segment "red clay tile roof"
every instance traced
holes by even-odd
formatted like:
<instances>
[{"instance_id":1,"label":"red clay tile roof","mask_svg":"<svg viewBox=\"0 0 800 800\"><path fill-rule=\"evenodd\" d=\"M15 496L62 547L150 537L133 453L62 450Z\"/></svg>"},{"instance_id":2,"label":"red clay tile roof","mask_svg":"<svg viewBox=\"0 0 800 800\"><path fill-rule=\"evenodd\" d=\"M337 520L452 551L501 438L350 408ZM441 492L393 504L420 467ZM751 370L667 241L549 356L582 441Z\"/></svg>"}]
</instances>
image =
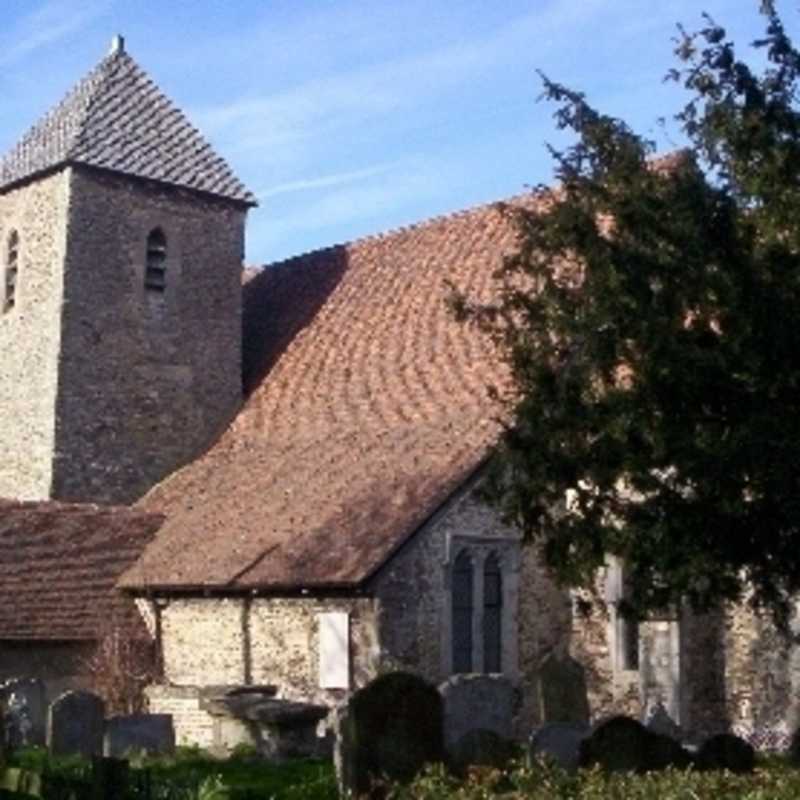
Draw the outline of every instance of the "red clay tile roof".
<instances>
[{"instance_id":1,"label":"red clay tile roof","mask_svg":"<svg viewBox=\"0 0 800 800\"><path fill-rule=\"evenodd\" d=\"M163 516L127 508L75 505L52 502L25 502L0 500L0 639L89 640L96 638L104 620L133 612L131 600L122 601L113 587L120 574L134 562L163 521Z\"/></svg>"},{"instance_id":2,"label":"red clay tile roof","mask_svg":"<svg viewBox=\"0 0 800 800\"><path fill-rule=\"evenodd\" d=\"M134 568L124 575L119 585L130 588L288 588L356 585L365 580L481 462L497 436L496 408L487 396L486 386L505 375L484 335L454 321L446 305L447 280L477 296L489 296L492 271L517 242L513 224L492 205L303 256L249 276L245 284L245 381L250 397L229 429L204 457L171 476L140 501L141 508L165 512L168 521Z\"/></svg>"}]
</instances>

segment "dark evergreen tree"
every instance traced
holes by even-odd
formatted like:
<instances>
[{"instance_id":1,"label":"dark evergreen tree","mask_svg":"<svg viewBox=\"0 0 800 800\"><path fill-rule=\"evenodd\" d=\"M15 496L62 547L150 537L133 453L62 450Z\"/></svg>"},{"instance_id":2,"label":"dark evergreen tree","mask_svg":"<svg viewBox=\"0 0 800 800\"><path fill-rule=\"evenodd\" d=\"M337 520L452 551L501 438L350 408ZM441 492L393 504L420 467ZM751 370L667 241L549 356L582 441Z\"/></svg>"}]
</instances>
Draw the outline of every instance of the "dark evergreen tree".
<instances>
[{"instance_id":1,"label":"dark evergreen tree","mask_svg":"<svg viewBox=\"0 0 800 800\"><path fill-rule=\"evenodd\" d=\"M557 188L541 188L538 211L505 208L519 226L520 250L497 272L498 296L492 305L473 305L468 297L454 296L455 311L493 336L510 368L514 389L497 393L508 419L487 494L537 544L564 584L589 587L610 553L626 560L631 609L640 614L686 601L698 611L744 598L773 612L778 623L788 621L789 598L800 590L800 111L798 104L800 58L771 2L761 3L767 33L753 45L766 54L767 66L758 73L741 60L722 27L706 16L704 29L692 35L680 29L676 52L680 65L669 75L688 89L690 101L677 116L689 142L688 149L663 160L653 159L653 146L621 121L593 110L583 95L544 78L544 95L557 103L556 124L577 134L574 146L554 152Z\"/></svg>"}]
</instances>

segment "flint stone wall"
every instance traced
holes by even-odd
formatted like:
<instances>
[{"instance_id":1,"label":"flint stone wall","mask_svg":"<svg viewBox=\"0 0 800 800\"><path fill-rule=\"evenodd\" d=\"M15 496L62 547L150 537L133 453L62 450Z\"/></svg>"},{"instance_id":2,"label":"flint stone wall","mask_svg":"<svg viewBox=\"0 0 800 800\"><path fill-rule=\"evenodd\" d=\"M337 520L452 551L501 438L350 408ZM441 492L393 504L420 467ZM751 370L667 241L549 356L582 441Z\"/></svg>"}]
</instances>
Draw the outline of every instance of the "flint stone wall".
<instances>
[{"instance_id":1,"label":"flint stone wall","mask_svg":"<svg viewBox=\"0 0 800 800\"><path fill-rule=\"evenodd\" d=\"M346 610L350 615L351 690L364 685L379 672L398 669L414 672L437 685L449 677L449 564L453 542L473 539L489 549L494 536L501 546L509 534L492 511L465 491L458 494L371 579L363 596L330 598L172 599L161 614L166 680L179 685L274 683L280 687L280 696L332 706L346 697L346 690L319 689L317 613ZM680 689L678 700L681 731L692 740L730 727L748 738L761 731L791 732L799 719L790 698L800 696L800 651L782 645L770 625L740 606L714 618L685 615L680 624ZM523 545L519 555L515 653L516 667L509 676L519 689L513 734L522 741L542 722L541 667L548 657L574 659L583 668L590 720L621 714L645 720L640 671L615 669L612 657L614 627L607 607L595 604L589 616L580 613L577 596L558 589L532 549ZM175 711L178 736L198 723L177 721L181 714ZM601 571L597 578L601 598L605 577ZM160 706L151 710L173 713L171 708ZM646 639L649 622L641 632Z\"/></svg>"},{"instance_id":2,"label":"flint stone wall","mask_svg":"<svg viewBox=\"0 0 800 800\"><path fill-rule=\"evenodd\" d=\"M67 244L64 262L64 306L59 357L60 382L56 410L53 497L96 502L131 502L143 494L157 481L200 454L224 429L241 404L241 277L245 208L175 188L165 188L83 167L70 170ZM144 291L147 237L158 226L167 239L166 290L163 294ZM49 325L59 325L55 316Z\"/></svg>"},{"instance_id":3,"label":"flint stone wall","mask_svg":"<svg viewBox=\"0 0 800 800\"><path fill-rule=\"evenodd\" d=\"M277 684L281 698L301 700L333 706L347 695L347 689L322 689L319 684L319 614L336 610L349 613L350 656L350 681L352 689L363 686L376 674L378 654L374 602L371 598L257 598L252 599L230 598L226 599L200 598L172 600L161 612L165 682L180 686ZM176 720L176 732L181 726Z\"/></svg>"},{"instance_id":4,"label":"flint stone wall","mask_svg":"<svg viewBox=\"0 0 800 800\"><path fill-rule=\"evenodd\" d=\"M0 497L36 500L50 498L52 484L59 354L61 345L60 313L63 301L63 265L66 249L67 211L70 192L70 173L68 169L0 194L0 353L0 431ZM19 235L17 283L14 308L5 312L5 270L9 237L13 230Z\"/></svg>"}]
</instances>

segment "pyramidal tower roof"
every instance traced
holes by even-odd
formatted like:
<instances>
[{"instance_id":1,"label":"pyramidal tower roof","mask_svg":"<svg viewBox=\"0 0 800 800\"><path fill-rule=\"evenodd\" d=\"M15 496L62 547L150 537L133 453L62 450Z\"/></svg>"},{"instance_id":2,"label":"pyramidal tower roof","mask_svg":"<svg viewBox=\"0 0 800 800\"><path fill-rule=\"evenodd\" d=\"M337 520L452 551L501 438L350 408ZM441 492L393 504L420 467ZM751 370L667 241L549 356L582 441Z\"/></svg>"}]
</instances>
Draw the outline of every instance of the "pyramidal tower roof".
<instances>
[{"instance_id":1,"label":"pyramidal tower roof","mask_svg":"<svg viewBox=\"0 0 800 800\"><path fill-rule=\"evenodd\" d=\"M227 163L217 154L177 107L165 96L125 50L123 37L116 36L107 56L67 94L65 98L25 134L21 140L0 162L0 191L38 175L68 164L84 164L127 175L187 188L255 206L256 199L236 177Z\"/></svg>"}]
</instances>

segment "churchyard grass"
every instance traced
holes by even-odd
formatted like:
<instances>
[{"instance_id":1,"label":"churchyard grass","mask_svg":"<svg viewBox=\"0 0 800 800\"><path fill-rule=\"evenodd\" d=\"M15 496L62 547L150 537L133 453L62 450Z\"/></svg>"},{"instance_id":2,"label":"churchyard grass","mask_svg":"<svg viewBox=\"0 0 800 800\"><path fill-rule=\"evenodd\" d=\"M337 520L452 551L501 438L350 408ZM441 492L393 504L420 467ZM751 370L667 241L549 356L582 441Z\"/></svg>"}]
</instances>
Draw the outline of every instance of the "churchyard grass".
<instances>
[{"instance_id":1,"label":"churchyard grass","mask_svg":"<svg viewBox=\"0 0 800 800\"><path fill-rule=\"evenodd\" d=\"M429 767L408 786L392 785L385 796L391 800L485 800L496 797L506 800L706 800L796 800L800 795L800 770L779 756L760 760L757 770L749 775L734 775L728 772L707 772L668 770L640 775L625 773L607 774L598 769L570 773L543 763L504 771L487 768L471 768L466 779L456 779L439 765ZM133 773L149 772L151 785L147 795L135 789L130 798L180 798L184 800L255 800L265 798L296 800L336 800L337 795L332 766L328 762L300 760L272 766L252 758L246 751L224 761L213 759L197 749L180 749L174 757L153 759L132 758ZM51 759L40 748L17 752L12 759L16 765L38 773L48 770L67 779L85 777L89 763L78 757ZM22 796L0 793L2 797Z\"/></svg>"},{"instance_id":2,"label":"churchyard grass","mask_svg":"<svg viewBox=\"0 0 800 800\"><path fill-rule=\"evenodd\" d=\"M131 756L131 800L173 800L259 800L263 798L294 800L336 800L337 792L332 763L315 760L298 760L279 765L272 765L251 757L250 753L243 751L226 760L215 759L195 748L179 748L174 756L153 758ZM40 774L46 773L65 782L86 782L91 768L89 762L77 756L52 758L40 747L15 752L10 764Z\"/></svg>"}]
</instances>

